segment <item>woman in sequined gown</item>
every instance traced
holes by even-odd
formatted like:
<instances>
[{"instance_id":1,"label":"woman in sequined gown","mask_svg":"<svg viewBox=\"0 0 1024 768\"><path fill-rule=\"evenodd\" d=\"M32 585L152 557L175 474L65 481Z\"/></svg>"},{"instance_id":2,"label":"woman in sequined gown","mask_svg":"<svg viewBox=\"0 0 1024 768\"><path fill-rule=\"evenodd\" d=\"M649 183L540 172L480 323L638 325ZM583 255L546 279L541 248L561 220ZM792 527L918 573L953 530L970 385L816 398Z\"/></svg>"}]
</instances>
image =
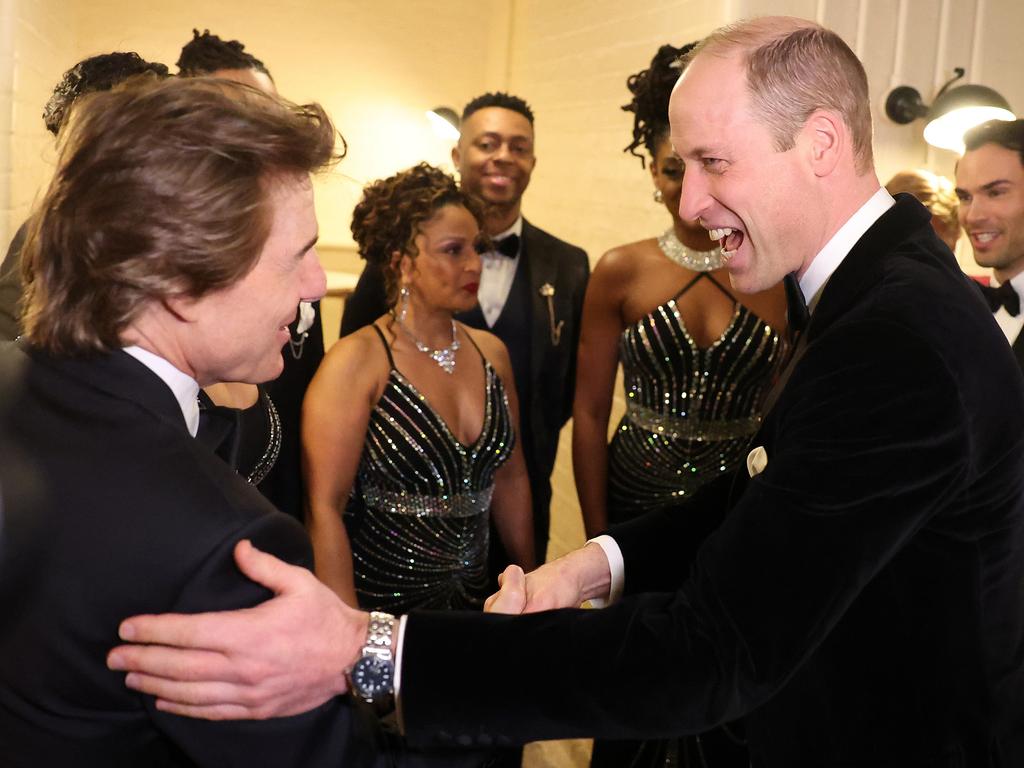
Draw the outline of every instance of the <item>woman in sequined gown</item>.
<instances>
[{"instance_id":1,"label":"woman in sequined gown","mask_svg":"<svg viewBox=\"0 0 1024 768\"><path fill-rule=\"evenodd\" d=\"M759 425L761 404L775 375L784 350L785 300L782 287L757 295L739 295L732 291L719 246L698 223L682 220L678 214L684 168L671 146L667 116L670 92L680 73L674 64L685 50L663 45L648 68L627 80L634 99L624 109L634 114L633 140L627 150L645 160L638 148L648 150L655 201L666 208L671 224L664 234L614 248L602 256L592 274L586 293L578 358L578 371L573 414L573 468L587 535L593 537L611 523L622 522L649 510L670 508L685 516L685 501L703 484L736 468L746 456L748 441ZM716 732L679 742L596 742L591 766L748 766L746 749ZM609 425L617 368L622 363L626 411L609 442Z\"/></svg>"},{"instance_id":2,"label":"woman in sequined gown","mask_svg":"<svg viewBox=\"0 0 1024 768\"><path fill-rule=\"evenodd\" d=\"M350 604L398 614L417 608L480 608L488 591L486 563L490 515L514 561L527 569L533 567L529 485L516 437L517 409L509 359L503 344L489 333L469 329L453 320L454 314L474 306L481 268L478 252L480 215L475 203L464 196L449 175L424 164L368 186L354 213L352 230L362 256L382 265L391 289L393 312L338 342L328 354L309 388L303 409L303 449L309 500L308 523L314 547L317 575Z\"/></svg>"}]
</instances>

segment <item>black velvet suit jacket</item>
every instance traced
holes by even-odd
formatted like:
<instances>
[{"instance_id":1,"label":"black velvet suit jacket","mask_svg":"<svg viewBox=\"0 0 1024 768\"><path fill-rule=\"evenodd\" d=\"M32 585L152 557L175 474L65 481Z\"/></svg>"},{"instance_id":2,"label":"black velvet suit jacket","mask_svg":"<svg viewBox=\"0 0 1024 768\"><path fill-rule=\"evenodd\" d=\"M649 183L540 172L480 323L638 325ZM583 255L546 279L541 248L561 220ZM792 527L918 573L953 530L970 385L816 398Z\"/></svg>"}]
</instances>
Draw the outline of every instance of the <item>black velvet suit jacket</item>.
<instances>
[{"instance_id":1,"label":"black velvet suit jacket","mask_svg":"<svg viewBox=\"0 0 1024 768\"><path fill-rule=\"evenodd\" d=\"M560 431L571 415L575 383L575 369L584 294L589 276L589 262L584 251L537 228L523 219L521 255L529 274L531 305L527 313L531 319L530 402L520 402L521 420L529 419L532 441L522 443L530 478L537 538L546 543L548 532L548 510L551 496L550 477L556 457ZM388 310L381 270L375 265L367 263L352 296L346 301L340 335L347 335L372 322ZM540 292L545 283L553 287L554 323L564 323L558 345L552 343L548 299Z\"/></svg>"},{"instance_id":2,"label":"black velvet suit jacket","mask_svg":"<svg viewBox=\"0 0 1024 768\"><path fill-rule=\"evenodd\" d=\"M827 282L785 386L753 441L767 450L767 468L751 480L745 469L698 494L685 516L648 516L612 531L624 554L628 598L602 611L565 610L523 617L412 614L405 632L402 692L406 728L412 740L481 743L575 736L650 737L697 732L724 721L745 716L753 765L766 768L1024 766L1024 381L986 306L931 230L927 211L906 195L871 227ZM689 542L715 529L694 556Z\"/></svg>"},{"instance_id":3,"label":"black velvet suit jacket","mask_svg":"<svg viewBox=\"0 0 1024 768\"><path fill-rule=\"evenodd\" d=\"M4 766L275 766L364 765L370 761L360 752L372 745L346 700L338 699L300 717L258 722L204 722L156 712L152 699L126 689L123 675L105 669L105 654L118 643L117 628L123 618L141 612L193 612L253 605L269 596L237 571L232 559L232 546L243 537L289 561L310 565L311 551L301 526L281 513L188 434L178 404L166 385L139 362L122 352L85 360L60 360L7 343L0 350L0 388L10 415L2 426L4 517L16 525L6 531L0 569L0 762ZM15 474L7 462L12 455L22 464Z\"/></svg>"}]
</instances>

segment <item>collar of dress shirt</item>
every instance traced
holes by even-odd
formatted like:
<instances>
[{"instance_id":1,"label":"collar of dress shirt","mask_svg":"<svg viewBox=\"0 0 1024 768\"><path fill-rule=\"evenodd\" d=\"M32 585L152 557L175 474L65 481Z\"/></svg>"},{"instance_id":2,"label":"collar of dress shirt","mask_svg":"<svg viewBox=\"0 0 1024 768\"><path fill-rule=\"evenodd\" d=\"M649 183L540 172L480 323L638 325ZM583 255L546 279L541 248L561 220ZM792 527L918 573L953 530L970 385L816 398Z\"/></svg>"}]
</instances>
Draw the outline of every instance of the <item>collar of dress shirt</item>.
<instances>
[{"instance_id":1,"label":"collar of dress shirt","mask_svg":"<svg viewBox=\"0 0 1024 768\"><path fill-rule=\"evenodd\" d=\"M520 214L510 227L503 231L492 236L491 239L495 241L500 240L510 235L515 234L521 238L523 223L523 216ZM486 255L499 255L494 251L489 251ZM520 244L520 252L522 248Z\"/></svg>"},{"instance_id":2,"label":"collar of dress shirt","mask_svg":"<svg viewBox=\"0 0 1024 768\"><path fill-rule=\"evenodd\" d=\"M1024 271L1010 279L1010 283L1019 297L1024 297ZM990 285L993 287L998 287L1003 284L993 277L990 281Z\"/></svg>"},{"instance_id":3,"label":"collar of dress shirt","mask_svg":"<svg viewBox=\"0 0 1024 768\"><path fill-rule=\"evenodd\" d=\"M804 274L799 281L800 287L806 301L810 303L831 275L862 236L895 202L893 198L884 187L880 187L847 221L832 237L817 254Z\"/></svg>"},{"instance_id":4,"label":"collar of dress shirt","mask_svg":"<svg viewBox=\"0 0 1024 768\"><path fill-rule=\"evenodd\" d=\"M198 383L192 378L175 367L163 358L138 346L132 345L123 348L123 351L132 356L148 368L164 382L172 391L181 409L186 425L191 436L195 437L198 431L199 419L198 393L199 389Z\"/></svg>"}]
</instances>

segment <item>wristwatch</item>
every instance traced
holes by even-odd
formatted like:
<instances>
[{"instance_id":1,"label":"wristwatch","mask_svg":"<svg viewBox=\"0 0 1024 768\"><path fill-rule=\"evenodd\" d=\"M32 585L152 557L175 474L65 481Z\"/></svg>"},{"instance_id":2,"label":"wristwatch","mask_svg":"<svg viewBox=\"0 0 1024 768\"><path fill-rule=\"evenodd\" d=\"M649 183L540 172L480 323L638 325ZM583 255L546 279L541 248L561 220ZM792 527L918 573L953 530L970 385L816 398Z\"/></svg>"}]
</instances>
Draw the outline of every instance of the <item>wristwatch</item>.
<instances>
[{"instance_id":1,"label":"wristwatch","mask_svg":"<svg viewBox=\"0 0 1024 768\"><path fill-rule=\"evenodd\" d=\"M362 649L361 656L347 673L349 687L355 696L373 706L375 710L384 711L393 705L394 689L394 655L393 648L396 620L391 614L375 611L370 613L366 642Z\"/></svg>"}]
</instances>

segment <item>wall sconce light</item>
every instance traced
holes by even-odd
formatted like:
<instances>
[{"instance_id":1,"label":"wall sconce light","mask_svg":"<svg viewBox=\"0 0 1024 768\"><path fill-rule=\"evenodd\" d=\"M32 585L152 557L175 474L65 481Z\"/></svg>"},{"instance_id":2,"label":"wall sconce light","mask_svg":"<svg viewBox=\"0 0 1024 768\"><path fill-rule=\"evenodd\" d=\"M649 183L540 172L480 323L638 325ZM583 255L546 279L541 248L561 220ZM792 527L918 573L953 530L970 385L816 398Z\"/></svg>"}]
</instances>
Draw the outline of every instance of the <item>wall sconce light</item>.
<instances>
[{"instance_id":1,"label":"wall sconce light","mask_svg":"<svg viewBox=\"0 0 1024 768\"><path fill-rule=\"evenodd\" d=\"M898 86L889 93L885 105L885 113L894 123L907 124L918 118L925 117L928 121L924 129L924 139L933 146L962 153L964 149L963 135L969 128L991 119L1012 120L1016 119L1007 101L996 91L983 85L967 84L951 88L951 84L964 77L965 69L957 67L953 78L943 85L930 107L925 105L918 90L910 86Z\"/></svg>"},{"instance_id":2,"label":"wall sconce light","mask_svg":"<svg viewBox=\"0 0 1024 768\"><path fill-rule=\"evenodd\" d=\"M452 108L441 106L433 109L425 113L427 118L435 132L440 138L453 141L457 141L460 136L459 128L460 120L458 115Z\"/></svg>"}]
</instances>

